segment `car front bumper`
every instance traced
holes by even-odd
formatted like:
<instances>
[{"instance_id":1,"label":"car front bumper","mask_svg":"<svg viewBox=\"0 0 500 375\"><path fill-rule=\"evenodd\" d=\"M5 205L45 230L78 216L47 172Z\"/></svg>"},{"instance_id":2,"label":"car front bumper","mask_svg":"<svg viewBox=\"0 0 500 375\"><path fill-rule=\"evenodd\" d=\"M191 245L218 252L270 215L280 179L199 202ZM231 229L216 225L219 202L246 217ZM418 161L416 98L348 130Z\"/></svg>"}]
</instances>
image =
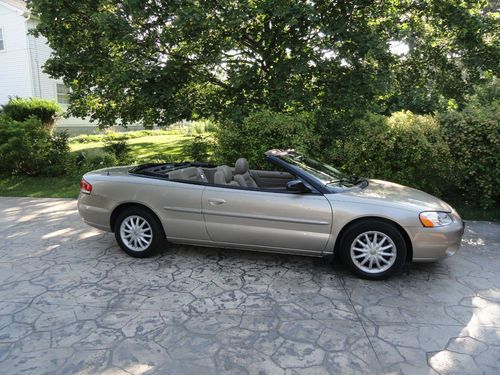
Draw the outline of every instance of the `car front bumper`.
<instances>
[{"instance_id":1,"label":"car front bumper","mask_svg":"<svg viewBox=\"0 0 500 375\"><path fill-rule=\"evenodd\" d=\"M429 262L436 261L455 254L459 250L465 228L465 224L457 214L453 211L452 216L454 220L452 224L442 227L433 228L417 227L406 228L411 240L413 248L413 256L412 260L416 262Z\"/></svg>"}]
</instances>

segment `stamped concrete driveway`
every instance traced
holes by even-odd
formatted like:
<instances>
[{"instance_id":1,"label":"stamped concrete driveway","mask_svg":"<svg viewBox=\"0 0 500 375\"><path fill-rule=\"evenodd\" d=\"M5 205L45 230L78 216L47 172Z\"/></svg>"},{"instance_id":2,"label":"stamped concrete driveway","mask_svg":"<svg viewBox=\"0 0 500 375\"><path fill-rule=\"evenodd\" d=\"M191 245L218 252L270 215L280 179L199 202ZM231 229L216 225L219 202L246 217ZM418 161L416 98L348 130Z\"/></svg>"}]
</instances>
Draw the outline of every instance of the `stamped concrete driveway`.
<instances>
[{"instance_id":1,"label":"stamped concrete driveway","mask_svg":"<svg viewBox=\"0 0 500 375\"><path fill-rule=\"evenodd\" d=\"M351 277L341 266L334 266L321 259L172 245L168 250L155 258L142 260L130 258L119 250L112 235L92 229L80 222L74 200L0 198L0 373L5 374L70 374L77 373L100 374L325 374L355 373L456 374L498 374L500 370L500 226L485 222L469 223L461 253L438 264L412 265L404 274L385 282L368 282Z\"/></svg>"}]
</instances>

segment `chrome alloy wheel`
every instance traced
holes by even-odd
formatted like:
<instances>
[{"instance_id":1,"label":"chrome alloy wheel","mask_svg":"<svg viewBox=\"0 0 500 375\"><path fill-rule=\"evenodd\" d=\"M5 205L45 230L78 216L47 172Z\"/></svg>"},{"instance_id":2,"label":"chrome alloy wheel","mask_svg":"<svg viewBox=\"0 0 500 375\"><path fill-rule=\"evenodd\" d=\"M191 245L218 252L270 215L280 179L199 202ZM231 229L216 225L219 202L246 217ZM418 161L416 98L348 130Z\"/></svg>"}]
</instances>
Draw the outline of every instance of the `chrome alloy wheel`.
<instances>
[{"instance_id":1,"label":"chrome alloy wheel","mask_svg":"<svg viewBox=\"0 0 500 375\"><path fill-rule=\"evenodd\" d=\"M120 237L123 242L130 250L135 251L142 251L146 249L151 245L153 237L153 233L152 229L150 225L145 219L140 216L134 215L125 218L122 222L120 228Z\"/></svg>"},{"instance_id":2,"label":"chrome alloy wheel","mask_svg":"<svg viewBox=\"0 0 500 375\"><path fill-rule=\"evenodd\" d=\"M355 266L361 270L368 273L380 273L389 269L395 262L397 254L397 249L392 239L384 233L376 231L367 231L357 236L351 245L350 250L350 256Z\"/></svg>"}]
</instances>

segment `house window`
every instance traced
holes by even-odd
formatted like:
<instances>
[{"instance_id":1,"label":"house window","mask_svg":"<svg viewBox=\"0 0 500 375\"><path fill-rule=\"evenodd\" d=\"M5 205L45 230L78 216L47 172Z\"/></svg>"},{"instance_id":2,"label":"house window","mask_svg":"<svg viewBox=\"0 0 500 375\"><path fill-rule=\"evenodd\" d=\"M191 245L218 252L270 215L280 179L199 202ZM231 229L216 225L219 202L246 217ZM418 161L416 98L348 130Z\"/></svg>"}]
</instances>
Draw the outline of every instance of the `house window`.
<instances>
[{"instance_id":1,"label":"house window","mask_svg":"<svg viewBox=\"0 0 500 375\"><path fill-rule=\"evenodd\" d=\"M65 105L69 104L69 94L70 92L68 87L63 84L56 84L57 94L57 100L59 104L63 104Z\"/></svg>"},{"instance_id":2,"label":"house window","mask_svg":"<svg viewBox=\"0 0 500 375\"><path fill-rule=\"evenodd\" d=\"M5 49L3 34L3 31L1 27L0 29L0 51L6 50Z\"/></svg>"}]
</instances>

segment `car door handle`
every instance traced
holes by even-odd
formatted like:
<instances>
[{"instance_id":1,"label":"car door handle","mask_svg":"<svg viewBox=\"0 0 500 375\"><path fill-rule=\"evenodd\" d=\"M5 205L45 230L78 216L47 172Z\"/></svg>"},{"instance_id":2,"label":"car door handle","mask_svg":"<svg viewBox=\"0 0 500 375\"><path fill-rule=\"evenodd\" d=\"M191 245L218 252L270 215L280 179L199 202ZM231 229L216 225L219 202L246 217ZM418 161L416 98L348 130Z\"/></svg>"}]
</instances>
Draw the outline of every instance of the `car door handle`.
<instances>
[{"instance_id":1,"label":"car door handle","mask_svg":"<svg viewBox=\"0 0 500 375\"><path fill-rule=\"evenodd\" d=\"M223 199L209 198L208 201L210 204L215 205L220 205L225 203L227 202Z\"/></svg>"}]
</instances>

